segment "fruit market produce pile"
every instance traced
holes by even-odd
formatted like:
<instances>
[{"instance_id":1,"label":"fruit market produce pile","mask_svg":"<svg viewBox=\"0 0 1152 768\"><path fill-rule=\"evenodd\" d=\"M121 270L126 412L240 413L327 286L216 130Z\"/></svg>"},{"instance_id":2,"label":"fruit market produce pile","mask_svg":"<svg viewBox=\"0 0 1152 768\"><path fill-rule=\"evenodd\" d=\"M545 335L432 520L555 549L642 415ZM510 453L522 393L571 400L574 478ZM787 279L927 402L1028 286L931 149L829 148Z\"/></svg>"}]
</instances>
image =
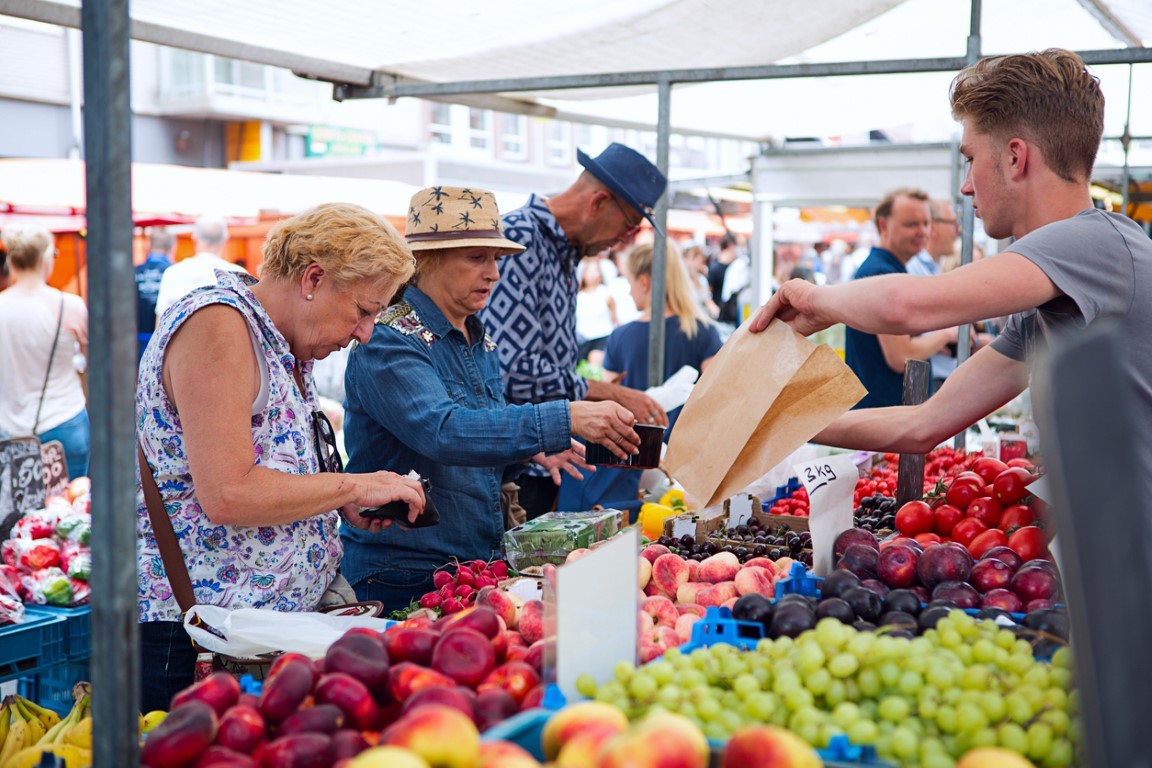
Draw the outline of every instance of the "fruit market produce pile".
<instances>
[{"instance_id":1,"label":"fruit market produce pile","mask_svg":"<svg viewBox=\"0 0 1152 768\"><path fill-rule=\"evenodd\" d=\"M1072 660L1069 648L1058 649L1050 663L1034 659L1032 646L1011 631L954 610L917 638L894 637L882 632L861 631L828 617L800 636L761 640L754 650L745 652L723 643L685 653L672 648L659 661L637 668L622 661L614 678L600 685L586 675L576 682L582 694L622 709L633 721L658 708L681 714L696 724L710 738L722 741L749 724L768 724L786 728L813 746L824 748L836 734L846 734L853 744L874 744L881 757L905 767L948 768L972 748L998 746L1024 755L1042 766L1073 766L1080 737L1077 693L1072 690Z\"/></svg>"},{"instance_id":2,"label":"fruit market produce pile","mask_svg":"<svg viewBox=\"0 0 1152 768\"><path fill-rule=\"evenodd\" d=\"M480 762L479 732L526 708L538 705L543 695L540 676L544 643L525 648L518 633L503 629L503 620L490 608L479 606L434 621L424 616L391 626L383 634L367 628L351 629L330 647L324 659L315 662L299 654L284 654L273 663L259 696L242 692L235 678L225 673L214 674L174 696L170 715L145 739L142 762L154 768L193 764L207 752L235 766L330 766L378 745L407 749L421 754L432 765L480 766L498 763Z\"/></svg>"},{"instance_id":3,"label":"fruit market produce pile","mask_svg":"<svg viewBox=\"0 0 1152 768\"><path fill-rule=\"evenodd\" d=\"M782 528L766 529L754 518L730 530L718 530L709 533L703 542L697 543L693 535L685 535L678 539L668 536L662 536L656 541L686 559L700 561L718 553L724 552L734 554L740 563L745 563L756 558L765 558L774 561L787 557L811 567L811 535L808 531L796 532Z\"/></svg>"},{"instance_id":4,"label":"fruit market produce pile","mask_svg":"<svg viewBox=\"0 0 1152 768\"><path fill-rule=\"evenodd\" d=\"M6 697L0 707L0 766L7 768L32 768L40 765L45 755L53 755L63 760L66 768L84 768L91 764L92 735L92 718L90 712L90 685L82 681L73 688L74 705L69 713L64 717L19 695Z\"/></svg>"},{"instance_id":5,"label":"fruit market produce pile","mask_svg":"<svg viewBox=\"0 0 1152 768\"><path fill-rule=\"evenodd\" d=\"M434 591L424 594L417 601L419 607L434 611L440 615L450 615L458 612L475 603L479 592L486 587L494 588L509 575L508 563L499 560L491 562L479 560L453 562L439 569L433 575Z\"/></svg>"},{"instance_id":6,"label":"fruit market produce pile","mask_svg":"<svg viewBox=\"0 0 1152 768\"><path fill-rule=\"evenodd\" d=\"M20 623L23 619L22 603L42 605L67 606L86 604L91 593L87 582L91 568L91 552L88 545L91 528L90 502L91 498L89 481L85 476L70 483L67 497L58 496L48 498L43 509L28 513L15 523L8 538L0 547L0 624Z\"/></svg>"}]
</instances>

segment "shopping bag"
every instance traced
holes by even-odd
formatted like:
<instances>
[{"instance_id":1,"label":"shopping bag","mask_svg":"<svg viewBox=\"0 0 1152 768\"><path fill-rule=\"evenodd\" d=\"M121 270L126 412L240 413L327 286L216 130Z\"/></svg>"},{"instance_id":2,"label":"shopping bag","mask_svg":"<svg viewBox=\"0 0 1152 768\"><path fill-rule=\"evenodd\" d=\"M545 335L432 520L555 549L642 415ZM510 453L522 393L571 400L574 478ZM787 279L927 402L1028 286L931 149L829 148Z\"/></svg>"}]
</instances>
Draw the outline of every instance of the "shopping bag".
<instances>
[{"instance_id":1,"label":"shopping bag","mask_svg":"<svg viewBox=\"0 0 1152 768\"><path fill-rule=\"evenodd\" d=\"M202 648L217 654L239 660L257 660L287 652L301 653L311 658L322 658L331 644L353 627L366 627L381 632L393 623L385 619L336 613L294 612L247 608L234 610L208 605L194 605L184 616L184 626L194 642Z\"/></svg>"},{"instance_id":2,"label":"shopping bag","mask_svg":"<svg viewBox=\"0 0 1152 768\"><path fill-rule=\"evenodd\" d=\"M784 459L866 395L865 388L841 359L826 345L817 346L777 319L764 332L752 335L745 324L730 337L698 381L676 424L663 465L700 508L713 506L738 493Z\"/></svg>"}]
</instances>

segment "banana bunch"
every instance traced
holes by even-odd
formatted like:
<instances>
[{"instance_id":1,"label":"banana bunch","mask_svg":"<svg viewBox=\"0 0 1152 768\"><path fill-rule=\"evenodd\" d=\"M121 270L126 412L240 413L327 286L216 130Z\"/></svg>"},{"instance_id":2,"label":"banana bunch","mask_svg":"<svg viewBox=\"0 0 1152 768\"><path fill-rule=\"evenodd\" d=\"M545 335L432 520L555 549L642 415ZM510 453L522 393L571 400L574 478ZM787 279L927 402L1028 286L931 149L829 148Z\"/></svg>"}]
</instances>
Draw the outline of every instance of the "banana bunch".
<instances>
[{"instance_id":1,"label":"banana bunch","mask_svg":"<svg viewBox=\"0 0 1152 768\"><path fill-rule=\"evenodd\" d=\"M90 686L86 683L78 683L73 690L75 705L65 718L18 695L9 697L0 706L0 735L4 736L0 750L0 768L31 768L39 765L44 754L52 754L63 758L68 768L84 768L91 764L91 743Z\"/></svg>"}]
</instances>

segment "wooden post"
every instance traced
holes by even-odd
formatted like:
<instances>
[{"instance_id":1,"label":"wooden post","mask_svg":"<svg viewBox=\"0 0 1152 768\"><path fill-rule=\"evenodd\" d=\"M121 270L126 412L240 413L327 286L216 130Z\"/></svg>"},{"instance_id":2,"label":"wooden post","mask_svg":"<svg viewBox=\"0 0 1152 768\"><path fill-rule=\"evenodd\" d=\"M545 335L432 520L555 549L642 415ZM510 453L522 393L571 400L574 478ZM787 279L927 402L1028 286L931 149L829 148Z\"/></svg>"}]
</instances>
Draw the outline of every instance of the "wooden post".
<instances>
[{"instance_id":1,"label":"wooden post","mask_svg":"<svg viewBox=\"0 0 1152 768\"><path fill-rule=\"evenodd\" d=\"M924 454L902 454L899 459L898 472L897 503L898 507L909 501L918 499L923 495L924 469ZM903 383L903 405L917 405L925 401L929 395L931 380L931 365L927 361L907 360Z\"/></svg>"}]
</instances>

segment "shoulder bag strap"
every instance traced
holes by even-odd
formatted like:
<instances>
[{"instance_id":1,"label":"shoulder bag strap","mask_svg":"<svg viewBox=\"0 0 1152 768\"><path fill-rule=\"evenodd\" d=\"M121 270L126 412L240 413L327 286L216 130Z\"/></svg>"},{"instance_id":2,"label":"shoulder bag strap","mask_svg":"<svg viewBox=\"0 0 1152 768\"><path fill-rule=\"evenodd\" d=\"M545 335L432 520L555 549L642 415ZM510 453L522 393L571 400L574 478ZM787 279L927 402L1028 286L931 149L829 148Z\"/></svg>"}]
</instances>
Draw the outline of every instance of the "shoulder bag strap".
<instances>
[{"instance_id":1,"label":"shoulder bag strap","mask_svg":"<svg viewBox=\"0 0 1152 768\"><path fill-rule=\"evenodd\" d=\"M64 308L64 296L61 291L61 301L58 316L58 320L53 340L43 385L39 400L33 427L32 432L34 436L37 434L42 407L45 397L51 371L54 360L54 355L57 348L62 324L62 320Z\"/></svg>"},{"instance_id":2,"label":"shoulder bag strap","mask_svg":"<svg viewBox=\"0 0 1152 768\"><path fill-rule=\"evenodd\" d=\"M181 551L168 514L165 509L152 471L147 461L141 446L138 441L138 458L142 489L152 528L173 593L182 613L186 612L196 603L185 559Z\"/></svg>"}]
</instances>

